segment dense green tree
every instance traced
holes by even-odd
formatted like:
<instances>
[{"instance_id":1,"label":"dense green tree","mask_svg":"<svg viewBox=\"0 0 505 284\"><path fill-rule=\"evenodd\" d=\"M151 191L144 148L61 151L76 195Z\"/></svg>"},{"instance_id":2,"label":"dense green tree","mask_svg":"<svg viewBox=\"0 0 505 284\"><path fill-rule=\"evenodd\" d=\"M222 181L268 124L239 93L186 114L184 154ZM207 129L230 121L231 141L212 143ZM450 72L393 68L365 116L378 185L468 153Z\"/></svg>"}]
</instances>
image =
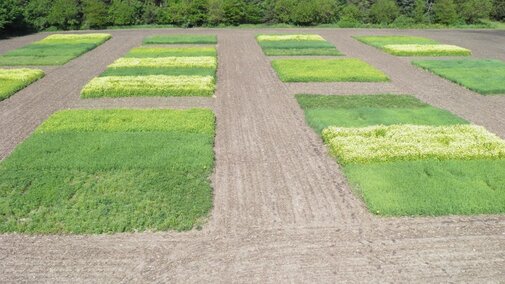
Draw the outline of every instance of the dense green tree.
<instances>
[{"instance_id":1,"label":"dense green tree","mask_svg":"<svg viewBox=\"0 0 505 284\"><path fill-rule=\"evenodd\" d=\"M22 16L23 10L21 4L19 0L2 0L0 3L0 31L7 27L14 25L17 21L22 21Z\"/></svg>"},{"instance_id":2,"label":"dense green tree","mask_svg":"<svg viewBox=\"0 0 505 284\"><path fill-rule=\"evenodd\" d=\"M36 30L43 30L49 27L48 17L49 11L48 7L52 6L51 5L52 0L30 0L26 6L23 12L24 18L28 25L32 27Z\"/></svg>"},{"instance_id":3,"label":"dense green tree","mask_svg":"<svg viewBox=\"0 0 505 284\"><path fill-rule=\"evenodd\" d=\"M436 1L433 6L433 10L436 22L439 23L447 25L455 24L458 20L457 7L454 2L453 0L436 0Z\"/></svg>"},{"instance_id":4,"label":"dense green tree","mask_svg":"<svg viewBox=\"0 0 505 284\"><path fill-rule=\"evenodd\" d=\"M426 0L416 0L415 5L415 7L413 13L413 17L416 23L422 23L426 22L427 18L426 12L427 4Z\"/></svg>"},{"instance_id":5,"label":"dense green tree","mask_svg":"<svg viewBox=\"0 0 505 284\"><path fill-rule=\"evenodd\" d=\"M480 20L484 18L489 18L492 8L492 4L491 0L465 0L462 4L459 10L459 13L462 19L467 23L476 23Z\"/></svg>"},{"instance_id":6,"label":"dense green tree","mask_svg":"<svg viewBox=\"0 0 505 284\"><path fill-rule=\"evenodd\" d=\"M224 0L209 0L208 5L208 16L207 21L210 25L215 26L224 23L225 19L224 8Z\"/></svg>"},{"instance_id":7,"label":"dense green tree","mask_svg":"<svg viewBox=\"0 0 505 284\"><path fill-rule=\"evenodd\" d=\"M115 25L130 25L137 24L142 5L141 1L135 0L113 0L109 8L109 14L110 22Z\"/></svg>"},{"instance_id":8,"label":"dense green tree","mask_svg":"<svg viewBox=\"0 0 505 284\"><path fill-rule=\"evenodd\" d=\"M356 24L362 21L363 15L360 9L354 4L347 4L342 10L340 16L340 23Z\"/></svg>"},{"instance_id":9,"label":"dense green tree","mask_svg":"<svg viewBox=\"0 0 505 284\"><path fill-rule=\"evenodd\" d=\"M494 19L501 21L505 21L505 0L494 0L492 12L491 14Z\"/></svg>"},{"instance_id":10,"label":"dense green tree","mask_svg":"<svg viewBox=\"0 0 505 284\"><path fill-rule=\"evenodd\" d=\"M56 27L60 29L74 29L80 26L80 18L78 6L78 2L75 0L53 0L51 6L51 7L47 16L48 25Z\"/></svg>"},{"instance_id":11,"label":"dense green tree","mask_svg":"<svg viewBox=\"0 0 505 284\"><path fill-rule=\"evenodd\" d=\"M83 18L85 27L94 28L100 28L104 27L109 23L108 20L107 5L101 0L85 0L81 3L83 3Z\"/></svg>"},{"instance_id":12,"label":"dense green tree","mask_svg":"<svg viewBox=\"0 0 505 284\"><path fill-rule=\"evenodd\" d=\"M400 12L398 7L395 1L391 0L379 0L371 6L369 15L370 19L373 23L383 24L387 24L391 23L398 17Z\"/></svg>"},{"instance_id":13,"label":"dense green tree","mask_svg":"<svg viewBox=\"0 0 505 284\"><path fill-rule=\"evenodd\" d=\"M416 5L416 0L396 0L397 4L400 9L401 13L406 16L413 16Z\"/></svg>"}]
</instances>

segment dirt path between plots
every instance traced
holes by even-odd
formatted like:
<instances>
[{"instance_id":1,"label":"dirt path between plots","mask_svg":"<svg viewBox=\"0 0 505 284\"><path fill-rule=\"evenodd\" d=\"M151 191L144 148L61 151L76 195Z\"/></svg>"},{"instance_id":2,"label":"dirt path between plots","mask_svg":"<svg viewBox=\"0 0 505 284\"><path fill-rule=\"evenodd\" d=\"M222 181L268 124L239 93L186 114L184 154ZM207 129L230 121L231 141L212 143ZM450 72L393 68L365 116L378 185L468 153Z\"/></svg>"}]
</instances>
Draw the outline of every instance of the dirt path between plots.
<instances>
[{"instance_id":1,"label":"dirt path between plots","mask_svg":"<svg viewBox=\"0 0 505 284\"><path fill-rule=\"evenodd\" d=\"M98 74L111 62L141 42L143 36L159 33L176 33L181 31L173 30L111 31L114 37L107 43L64 66L50 71L46 77L0 104L0 157L4 157L49 115L57 109L71 107L212 107L217 114L216 165L213 177L214 207L210 220L202 231L124 234L93 236L32 236L13 234L0 235L0 279L4 282L208 282L325 282L416 281L420 282L461 281L499 281L505 277L505 218L500 216L424 218L377 218L368 213L361 202L351 193L337 164L328 155L320 139L305 123L303 113L292 96L298 88L308 93L328 92L333 93L410 93L434 105L446 108L505 137L505 97L482 97L412 66L408 60L391 56L352 40L351 34L374 32L362 30L310 30L322 35L347 55L363 59L383 70L391 77L392 82L384 84L309 84L302 86L280 83L254 39L255 34L270 30L193 30L189 32L218 34L219 44L218 88L215 99L153 98L108 100L79 100L79 91L85 83ZM493 59L501 56L495 45L505 46L505 37L477 34L455 31L422 32L440 38L446 34L454 43L477 50L476 55L485 54ZM390 31L376 31L380 33L394 33Z\"/></svg>"}]
</instances>

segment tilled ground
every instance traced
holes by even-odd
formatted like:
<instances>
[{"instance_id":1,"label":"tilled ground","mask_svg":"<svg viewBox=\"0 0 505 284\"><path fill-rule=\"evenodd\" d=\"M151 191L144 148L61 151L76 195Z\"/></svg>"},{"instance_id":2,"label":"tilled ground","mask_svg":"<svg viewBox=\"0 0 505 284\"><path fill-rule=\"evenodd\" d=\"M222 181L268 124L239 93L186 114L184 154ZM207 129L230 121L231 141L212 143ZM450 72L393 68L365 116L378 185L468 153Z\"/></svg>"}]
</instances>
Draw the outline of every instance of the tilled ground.
<instances>
[{"instance_id":1,"label":"tilled ground","mask_svg":"<svg viewBox=\"0 0 505 284\"><path fill-rule=\"evenodd\" d=\"M331 94L398 93L411 94L435 106L447 109L505 138L505 96L481 96L411 65L410 59L395 57L352 39L353 34L408 34L425 36L472 49L475 57L505 59L505 31L419 31L307 29L274 30L208 29L184 30L168 29L111 31L113 38L101 46L61 67L47 69L47 76L0 104L0 158L4 158L45 119L56 110L64 108L167 108L212 107L217 114L216 165L213 177L214 207L209 221L201 231L77 236L70 235L36 236L13 234L0 235L0 279L4 282L222 282L400 282L500 282L505 280L505 216L414 218L380 218L368 213L362 202L352 194L338 165L328 154L321 140L305 123L303 113L292 95L296 93ZM106 66L135 46L147 35L180 32L218 34L218 88L215 98L159 98L79 99L79 91L90 79L103 71ZM392 80L387 83L359 83L287 84L280 82L255 40L255 34L270 32L318 32L347 56L360 58L386 72ZM0 41L0 53L24 45L45 35L39 34Z\"/></svg>"}]
</instances>

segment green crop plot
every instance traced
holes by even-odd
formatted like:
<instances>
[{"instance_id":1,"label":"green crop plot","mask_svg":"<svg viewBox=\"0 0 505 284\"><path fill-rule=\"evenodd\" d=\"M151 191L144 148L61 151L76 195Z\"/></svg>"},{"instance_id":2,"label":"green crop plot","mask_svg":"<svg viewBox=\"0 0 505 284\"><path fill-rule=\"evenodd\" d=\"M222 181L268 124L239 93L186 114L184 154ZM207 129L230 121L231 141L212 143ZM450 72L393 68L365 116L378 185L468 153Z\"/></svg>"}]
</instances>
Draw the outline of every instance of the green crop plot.
<instances>
[{"instance_id":1,"label":"green crop plot","mask_svg":"<svg viewBox=\"0 0 505 284\"><path fill-rule=\"evenodd\" d=\"M364 201L371 212L385 216L434 216L456 214L488 214L505 213L505 174L504 141L480 127L470 125L464 120L446 111L434 108L410 96L388 95L355 95L343 96L297 95L296 97L305 114L308 124L323 135L331 151L343 165L344 172L352 188Z\"/></svg>"},{"instance_id":2,"label":"green crop plot","mask_svg":"<svg viewBox=\"0 0 505 284\"><path fill-rule=\"evenodd\" d=\"M505 63L499 60L479 60L467 59L465 60L429 60L413 61L413 64L467 88L483 95L501 94L505 94Z\"/></svg>"},{"instance_id":3,"label":"green crop plot","mask_svg":"<svg viewBox=\"0 0 505 284\"><path fill-rule=\"evenodd\" d=\"M471 55L471 51L467 49L458 46L452 45L441 44L434 40L422 37L404 36L357 36L355 38L362 42L381 49L391 54L399 56L466 56Z\"/></svg>"},{"instance_id":4,"label":"green crop plot","mask_svg":"<svg viewBox=\"0 0 505 284\"><path fill-rule=\"evenodd\" d=\"M204 56L217 57L216 47L184 47L180 48L176 47L160 47L142 46L131 50L127 53L125 57L141 58L146 57L152 58L165 57L177 57Z\"/></svg>"},{"instance_id":5,"label":"green crop plot","mask_svg":"<svg viewBox=\"0 0 505 284\"><path fill-rule=\"evenodd\" d=\"M0 69L0 101L1 101L11 96L20 90L24 88L44 76L44 72L42 70L32 69Z\"/></svg>"},{"instance_id":6,"label":"green crop plot","mask_svg":"<svg viewBox=\"0 0 505 284\"><path fill-rule=\"evenodd\" d=\"M188 230L203 223L212 205L212 192L209 178L213 167L214 115L210 110L200 109L185 110L69 110L56 113L44 123L4 161L0 165L0 232L43 233L104 233L169 230Z\"/></svg>"},{"instance_id":7,"label":"green crop plot","mask_svg":"<svg viewBox=\"0 0 505 284\"><path fill-rule=\"evenodd\" d=\"M365 62L358 59L277 59L272 61L272 65L282 81L287 82L372 82L389 81L388 77L383 73Z\"/></svg>"},{"instance_id":8,"label":"green crop plot","mask_svg":"<svg viewBox=\"0 0 505 284\"><path fill-rule=\"evenodd\" d=\"M86 52L95 48L112 37L108 34L54 34L34 43L8 52L0 56L0 65L7 66L38 65L62 65Z\"/></svg>"},{"instance_id":9,"label":"green crop plot","mask_svg":"<svg viewBox=\"0 0 505 284\"><path fill-rule=\"evenodd\" d=\"M337 56L341 54L334 46L319 35L311 34L304 35L303 33L299 35L258 35L257 40L264 52L268 56L289 56L304 55Z\"/></svg>"},{"instance_id":10,"label":"green crop plot","mask_svg":"<svg viewBox=\"0 0 505 284\"><path fill-rule=\"evenodd\" d=\"M181 35L160 35L150 36L144 39L144 44L217 44L217 35L201 35L183 34Z\"/></svg>"},{"instance_id":11,"label":"green crop plot","mask_svg":"<svg viewBox=\"0 0 505 284\"><path fill-rule=\"evenodd\" d=\"M389 95L357 95L339 96L317 95L297 95L296 97L300 105L304 110L307 123L319 133L324 129L330 126L345 127L364 127L374 125L410 124L440 126L445 125L464 124L468 122L447 111L435 108L418 100L415 97L403 95Z\"/></svg>"},{"instance_id":12,"label":"green crop plot","mask_svg":"<svg viewBox=\"0 0 505 284\"><path fill-rule=\"evenodd\" d=\"M216 72L217 66L216 49L212 47L183 47L179 48L163 47L142 47L133 49L124 57L118 59L113 63L99 76L90 81L80 93L83 98L138 96L212 96L215 90Z\"/></svg>"}]
</instances>

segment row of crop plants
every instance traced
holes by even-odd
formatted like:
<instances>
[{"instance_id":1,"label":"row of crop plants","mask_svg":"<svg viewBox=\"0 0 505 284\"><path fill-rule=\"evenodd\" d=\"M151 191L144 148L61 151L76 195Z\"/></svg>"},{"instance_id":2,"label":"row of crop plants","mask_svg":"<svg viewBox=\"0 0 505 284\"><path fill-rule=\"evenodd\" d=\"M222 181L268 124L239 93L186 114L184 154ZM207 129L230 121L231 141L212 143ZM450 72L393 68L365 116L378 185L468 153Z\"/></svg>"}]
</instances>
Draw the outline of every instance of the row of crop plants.
<instances>
[{"instance_id":1,"label":"row of crop plants","mask_svg":"<svg viewBox=\"0 0 505 284\"><path fill-rule=\"evenodd\" d=\"M320 134L324 142L343 169L353 191L362 198L372 213L388 216L400 216L466 214L488 214L505 213L505 141L480 126L473 125L449 112L428 105L411 96L403 95L311 95L295 96L305 113L307 123ZM305 58L301 59L272 59L272 66L283 82L377 82L390 80L385 74L359 59ZM364 36L357 39L397 56L470 56L472 51L457 46L441 44L428 38L396 36ZM498 93L505 80L497 81L500 76L499 61L459 60L422 60L414 63L427 68L434 66L447 71L448 77L463 74L471 77L468 81ZM266 55L335 55L318 35L261 35L256 38ZM316 52L316 48L326 48L324 52Z\"/></svg>"}]
</instances>

